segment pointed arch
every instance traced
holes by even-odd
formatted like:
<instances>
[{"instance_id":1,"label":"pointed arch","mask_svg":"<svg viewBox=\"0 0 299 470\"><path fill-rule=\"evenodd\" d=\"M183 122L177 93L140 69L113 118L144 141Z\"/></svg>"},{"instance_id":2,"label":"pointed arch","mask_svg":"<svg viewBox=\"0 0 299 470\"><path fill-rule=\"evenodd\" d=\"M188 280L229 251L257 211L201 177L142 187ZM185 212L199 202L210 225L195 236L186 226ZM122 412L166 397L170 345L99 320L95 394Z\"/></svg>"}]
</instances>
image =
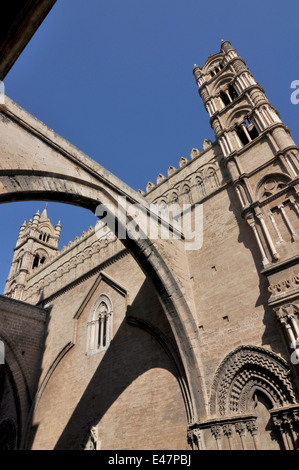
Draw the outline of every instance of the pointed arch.
<instances>
[{"instance_id":1,"label":"pointed arch","mask_svg":"<svg viewBox=\"0 0 299 470\"><path fill-rule=\"evenodd\" d=\"M290 176L284 173L271 173L273 174L268 174L261 179L257 184L255 194L256 194L256 198L260 200L270 196L275 193L280 191L288 186L288 184L291 180Z\"/></svg>"},{"instance_id":2,"label":"pointed arch","mask_svg":"<svg viewBox=\"0 0 299 470\"><path fill-rule=\"evenodd\" d=\"M90 312L88 320L87 329L87 355L95 354L104 350L108 347L112 339L112 329L113 307L112 302L109 296L105 294L101 294L94 304Z\"/></svg>"},{"instance_id":3,"label":"pointed arch","mask_svg":"<svg viewBox=\"0 0 299 470\"><path fill-rule=\"evenodd\" d=\"M235 75L231 72L227 72L224 74L219 75L219 78L215 80L212 86L211 90L211 94L218 94L220 89L221 90L227 89L232 82L235 77Z\"/></svg>"},{"instance_id":4,"label":"pointed arch","mask_svg":"<svg viewBox=\"0 0 299 470\"><path fill-rule=\"evenodd\" d=\"M230 113L228 114L227 119L227 126L228 128L233 127L236 123L237 125L243 122L252 111L252 109L247 105L241 105L237 107L239 108L237 109L232 109Z\"/></svg>"},{"instance_id":5,"label":"pointed arch","mask_svg":"<svg viewBox=\"0 0 299 470\"><path fill-rule=\"evenodd\" d=\"M222 361L215 374L211 390L210 407L211 415L228 416L248 412L253 394L257 390L262 391L272 403L273 408L278 408L296 403L298 398L298 394L293 382L292 372L287 362L276 354L261 347L253 346L240 346L233 351Z\"/></svg>"},{"instance_id":6,"label":"pointed arch","mask_svg":"<svg viewBox=\"0 0 299 470\"><path fill-rule=\"evenodd\" d=\"M20 201L43 200L77 205L91 211L101 218L105 212L110 215L111 229L116 236L123 234L122 241L145 274L152 280L161 300L163 308L177 342L187 374L194 405L194 420L206 415L206 390L203 379L203 366L200 358L196 323L184 290L189 291L188 279L178 277L178 266L187 258L183 239L174 239L169 244L167 240L156 239L152 240L147 236L135 239L131 237L130 226L131 219L129 215L123 220L123 214L127 214L132 204L139 204L145 212L149 221L151 206L147 200L100 165L6 97L5 105L0 105L1 114L0 127L1 157L2 167L0 173L0 203ZM99 206L104 211L99 214L97 210ZM43 286L41 281L40 286L34 285L35 290ZM57 276L61 275L58 269Z\"/></svg>"}]
</instances>

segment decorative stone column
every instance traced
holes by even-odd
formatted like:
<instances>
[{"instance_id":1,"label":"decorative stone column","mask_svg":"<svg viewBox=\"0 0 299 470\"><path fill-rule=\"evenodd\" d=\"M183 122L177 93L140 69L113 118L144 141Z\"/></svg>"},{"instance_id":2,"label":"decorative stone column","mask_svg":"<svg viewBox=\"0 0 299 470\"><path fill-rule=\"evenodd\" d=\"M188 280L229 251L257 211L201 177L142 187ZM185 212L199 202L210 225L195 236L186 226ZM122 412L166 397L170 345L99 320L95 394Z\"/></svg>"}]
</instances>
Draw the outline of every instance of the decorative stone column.
<instances>
[{"instance_id":1,"label":"decorative stone column","mask_svg":"<svg viewBox=\"0 0 299 470\"><path fill-rule=\"evenodd\" d=\"M275 410L271 411L273 421L280 434L281 434L285 450L298 450L298 439L299 435L298 431L299 411L299 405L294 405L287 408L284 408L280 410Z\"/></svg>"},{"instance_id":2,"label":"decorative stone column","mask_svg":"<svg viewBox=\"0 0 299 470\"><path fill-rule=\"evenodd\" d=\"M216 441L217 449L218 450L222 450L221 445L221 427L218 425L216 425L211 427L211 432Z\"/></svg>"},{"instance_id":3,"label":"decorative stone column","mask_svg":"<svg viewBox=\"0 0 299 470\"><path fill-rule=\"evenodd\" d=\"M253 440L254 448L256 450L258 450L257 441L256 442L256 437L258 430L258 428L255 421L253 420L251 420L247 422L246 425L248 431L251 435Z\"/></svg>"},{"instance_id":4,"label":"decorative stone column","mask_svg":"<svg viewBox=\"0 0 299 470\"><path fill-rule=\"evenodd\" d=\"M192 448L192 450L202 450L201 438L201 434L200 429L196 428L194 429L188 430L187 434L188 440Z\"/></svg>"},{"instance_id":5,"label":"decorative stone column","mask_svg":"<svg viewBox=\"0 0 299 470\"><path fill-rule=\"evenodd\" d=\"M262 261L264 266L266 266L270 264L268 259L267 258L266 253L259 235L257 230L254 218L254 214L252 212L248 212L245 217L247 222L252 229L253 231L260 250L260 252L262 256Z\"/></svg>"},{"instance_id":6,"label":"decorative stone column","mask_svg":"<svg viewBox=\"0 0 299 470\"><path fill-rule=\"evenodd\" d=\"M290 350L294 349L298 355L299 349L299 328L295 316L295 311L297 307L291 304L287 304L282 306L281 306L274 309L276 313L278 319L284 330L286 334L286 337ZM293 354L293 352L290 353Z\"/></svg>"},{"instance_id":7,"label":"decorative stone column","mask_svg":"<svg viewBox=\"0 0 299 470\"><path fill-rule=\"evenodd\" d=\"M246 427L244 423L243 422L239 422L235 424L235 428L237 433L239 434L241 442L242 448L244 450L246 450L246 446L244 440L245 433Z\"/></svg>"}]
</instances>

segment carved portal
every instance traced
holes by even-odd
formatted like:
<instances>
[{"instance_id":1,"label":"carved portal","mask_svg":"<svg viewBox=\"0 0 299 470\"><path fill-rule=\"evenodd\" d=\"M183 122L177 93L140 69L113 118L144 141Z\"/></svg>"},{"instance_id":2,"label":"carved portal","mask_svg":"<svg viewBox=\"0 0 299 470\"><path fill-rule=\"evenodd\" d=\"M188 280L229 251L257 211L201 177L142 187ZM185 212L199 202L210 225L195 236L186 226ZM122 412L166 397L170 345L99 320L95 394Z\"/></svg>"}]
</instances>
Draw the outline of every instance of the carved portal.
<instances>
[{"instance_id":1,"label":"carved portal","mask_svg":"<svg viewBox=\"0 0 299 470\"><path fill-rule=\"evenodd\" d=\"M211 419L196 426L198 430L205 433L205 441L210 442L210 447L218 449L264 449L268 448L277 449L296 449L299 432L298 421L299 406L297 392L293 384L292 370L286 361L272 352L260 347L252 346L240 346L226 357L217 369L212 386L210 401L210 411Z\"/></svg>"}]
</instances>

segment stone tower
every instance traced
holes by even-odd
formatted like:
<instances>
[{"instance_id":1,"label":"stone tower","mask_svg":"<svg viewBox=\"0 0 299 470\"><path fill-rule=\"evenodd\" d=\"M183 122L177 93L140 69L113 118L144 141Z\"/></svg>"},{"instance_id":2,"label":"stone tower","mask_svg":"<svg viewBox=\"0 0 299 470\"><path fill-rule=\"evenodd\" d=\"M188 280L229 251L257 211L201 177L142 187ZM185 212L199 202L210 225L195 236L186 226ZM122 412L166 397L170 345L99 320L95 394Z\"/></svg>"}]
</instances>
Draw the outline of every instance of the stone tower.
<instances>
[{"instance_id":1,"label":"stone tower","mask_svg":"<svg viewBox=\"0 0 299 470\"><path fill-rule=\"evenodd\" d=\"M9 275L5 285L4 295L18 300L22 300L22 294L27 281L31 274L43 264L58 251L58 246L61 230L60 221L54 228L47 215L47 209L45 208L41 215L38 211L28 223L24 222L20 229L16 245Z\"/></svg>"},{"instance_id":2,"label":"stone tower","mask_svg":"<svg viewBox=\"0 0 299 470\"><path fill-rule=\"evenodd\" d=\"M210 122L223 155L223 165L227 170L232 181L239 204L240 213L248 224L260 253L259 268L261 275L266 277L269 283L268 304L277 319L277 327L281 329L288 345L291 362L296 365L298 361L299 331L298 325L299 299L299 259L298 252L299 218L298 183L299 161L299 149L295 144L286 125L281 120L279 114L266 97L262 88L255 80L243 60L228 41L222 41L219 53L210 56L202 68L195 65L193 71L199 89L199 93L210 116Z\"/></svg>"}]
</instances>

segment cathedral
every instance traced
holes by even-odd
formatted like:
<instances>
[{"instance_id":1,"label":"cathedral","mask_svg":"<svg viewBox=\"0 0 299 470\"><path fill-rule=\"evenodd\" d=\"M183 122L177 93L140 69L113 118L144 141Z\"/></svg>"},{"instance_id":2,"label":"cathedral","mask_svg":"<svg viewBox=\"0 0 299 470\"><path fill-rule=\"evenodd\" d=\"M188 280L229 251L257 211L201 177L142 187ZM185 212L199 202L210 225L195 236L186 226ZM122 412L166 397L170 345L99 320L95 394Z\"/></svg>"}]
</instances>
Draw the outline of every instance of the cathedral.
<instances>
[{"instance_id":1,"label":"cathedral","mask_svg":"<svg viewBox=\"0 0 299 470\"><path fill-rule=\"evenodd\" d=\"M20 226L4 293L0 298L0 340L5 351L0 367L0 449L23 450L295 450L299 448L299 151L288 129L230 41L222 40L219 52L209 55L205 63L193 68L195 83L215 135L215 141L205 140L201 149L193 148L189 158L183 157L143 190L136 192L8 98L0 106L0 203L35 199L75 204L93 211L101 220L59 250L61 223L53 220L47 207ZM133 219L132 206L142 208L143 219L151 221L151 231L138 236L130 234ZM164 214L175 206L174 220L167 226L168 236L163 236ZM187 226L177 226L175 221L187 218L192 226L192 241Z\"/></svg>"}]
</instances>

